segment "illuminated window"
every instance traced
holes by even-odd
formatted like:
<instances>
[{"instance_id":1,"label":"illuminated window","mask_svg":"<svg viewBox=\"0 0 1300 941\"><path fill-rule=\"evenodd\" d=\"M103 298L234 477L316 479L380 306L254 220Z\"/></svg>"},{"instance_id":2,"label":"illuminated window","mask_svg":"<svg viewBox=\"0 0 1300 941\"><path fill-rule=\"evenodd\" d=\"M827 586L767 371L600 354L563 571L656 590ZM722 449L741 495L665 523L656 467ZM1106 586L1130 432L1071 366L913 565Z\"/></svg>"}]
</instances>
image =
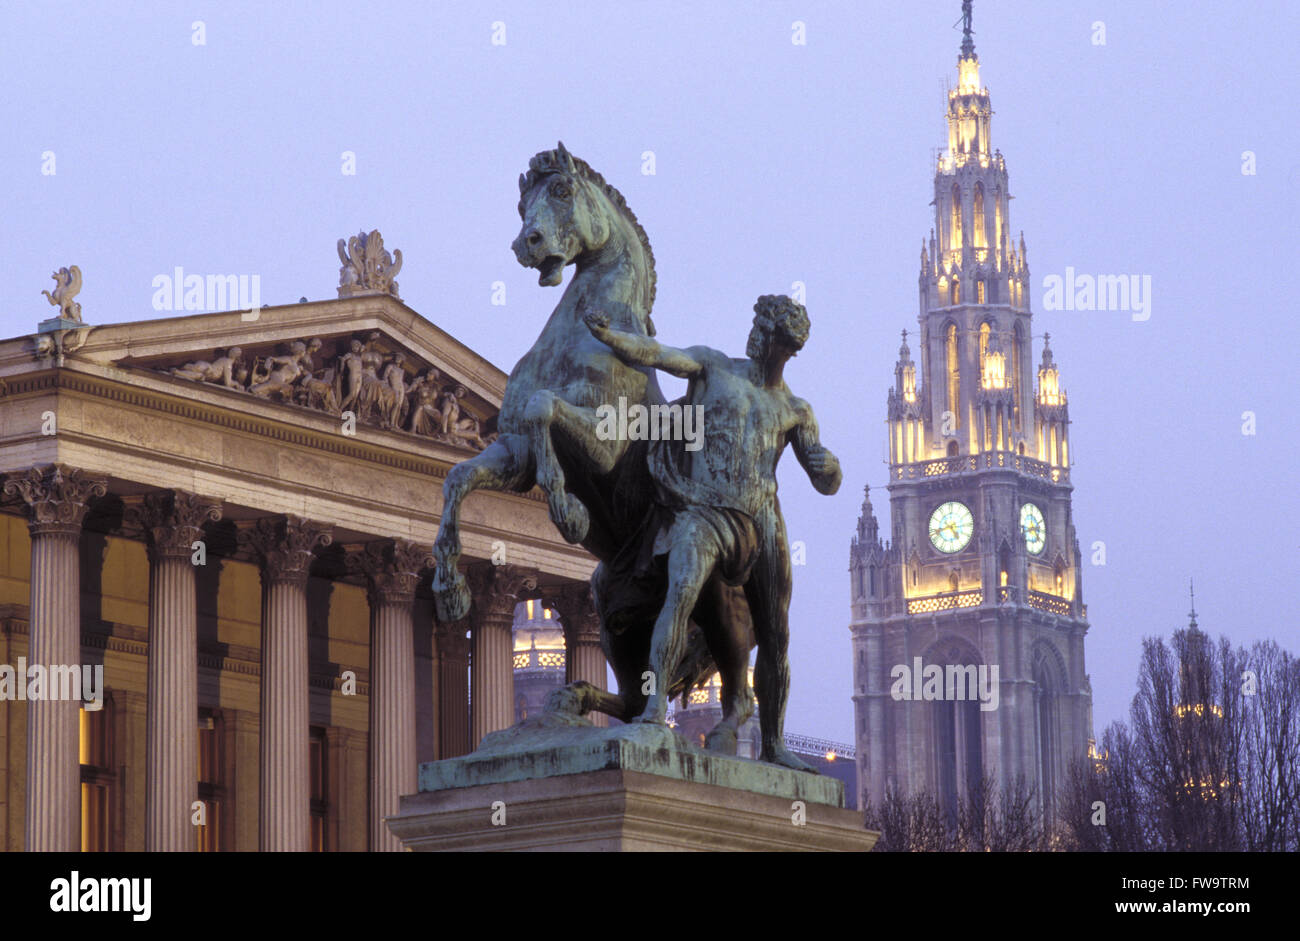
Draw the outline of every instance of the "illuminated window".
<instances>
[{"instance_id":1,"label":"illuminated window","mask_svg":"<svg viewBox=\"0 0 1300 941\"><path fill-rule=\"evenodd\" d=\"M1013 344L1011 354L1011 367L1008 387L1012 390L1013 414L1016 430L1021 431L1021 419L1019 399L1019 384L1021 376L1021 351L1023 340L1023 333L1020 323L1016 322L1014 326Z\"/></svg>"},{"instance_id":2,"label":"illuminated window","mask_svg":"<svg viewBox=\"0 0 1300 941\"><path fill-rule=\"evenodd\" d=\"M945 353L947 376L947 387L946 410L953 414L953 431L957 429L960 423L957 419L959 410L960 369L958 355L957 327L953 324L948 324L945 333Z\"/></svg>"},{"instance_id":3,"label":"illuminated window","mask_svg":"<svg viewBox=\"0 0 1300 941\"><path fill-rule=\"evenodd\" d=\"M982 278L976 282L976 303L981 304L986 303L986 285L984 280Z\"/></svg>"},{"instance_id":4,"label":"illuminated window","mask_svg":"<svg viewBox=\"0 0 1300 941\"><path fill-rule=\"evenodd\" d=\"M973 206L973 221L972 244L977 248L983 248L987 247L985 228L984 195L982 185L977 182L974 189Z\"/></svg>"},{"instance_id":5,"label":"illuminated window","mask_svg":"<svg viewBox=\"0 0 1300 941\"><path fill-rule=\"evenodd\" d=\"M326 734L323 728L312 727L310 731L310 754L309 758L311 785L311 852L328 852L326 826L329 806L328 799L328 766Z\"/></svg>"},{"instance_id":6,"label":"illuminated window","mask_svg":"<svg viewBox=\"0 0 1300 941\"><path fill-rule=\"evenodd\" d=\"M110 741L111 717L109 705L106 700L99 709L92 711L81 708L79 738L81 793L81 848L83 852L101 852L110 850L111 814L114 777L111 767L111 745Z\"/></svg>"},{"instance_id":7,"label":"illuminated window","mask_svg":"<svg viewBox=\"0 0 1300 941\"><path fill-rule=\"evenodd\" d=\"M960 187L954 183L951 193L951 209L950 238L949 249L959 250L963 245L961 196Z\"/></svg>"},{"instance_id":8,"label":"illuminated window","mask_svg":"<svg viewBox=\"0 0 1300 941\"><path fill-rule=\"evenodd\" d=\"M957 305L961 303L960 279L954 277L951 288L951 305Z\"/></svg>"},{"instance_id":9,"label":"illuminated window","mask_svg":"<svg viewBox=\"0 0 1300 941\"><path fill-rule=\"evenodd\" d=\"M204 803L206 822L198 826L198 849L202 852L217 852L223 850L222 829L227 799L225 760L224 720L221 714L210 709L200 709L198 731L198 797Z\"/></svg>"},{"instance_id":10,"label":"illuminated window","mask_svg":"<svg viewBox=\"0 0 1300 941\"><path fill-rule=\"evenodd\" d=\"M995 248L1001 249L1002 245L1003 234L1002 230L1003 226L1001 201L1002 202L1001 192L999 188L994 194L994 219L995 225L994 242ZM1001 262L999 257L999 268Z\"/></svg>"}]
</instances>

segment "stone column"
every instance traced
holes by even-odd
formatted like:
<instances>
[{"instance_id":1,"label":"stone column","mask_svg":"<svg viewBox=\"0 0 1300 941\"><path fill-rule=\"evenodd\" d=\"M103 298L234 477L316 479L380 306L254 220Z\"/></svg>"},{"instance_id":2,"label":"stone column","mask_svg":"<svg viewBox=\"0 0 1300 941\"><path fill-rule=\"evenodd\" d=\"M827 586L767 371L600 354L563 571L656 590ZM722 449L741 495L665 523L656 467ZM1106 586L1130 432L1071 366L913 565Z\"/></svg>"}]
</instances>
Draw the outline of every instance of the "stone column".
<instances>
[{"instance_id":1,"label":"stone column","mask_svg":"<svg viewBox=\"0 0 1300 941\"><path fill-rule=\"evenodd\" d=\"M78 469L55 464L8 477L3 486L4 495L22 497L31 537L29 665L80 665L80 573L79 540L89 501L106 493L107 481L85 475ZM45 699L28 702L25 848L29 851L75 852L80 850L79 705L78 701Z\"/></svg>"},{"instance_id":2,"label":"stone column","mask_svg":"<svg viewBox=\"0 0 1300 941\"><path fill-rule=\"evenodd\" d=\"M204 521L221 519L221 505L182 491L162 491L146 495L141 506L132 508L131 516L145 527L150 565L150 580L145 851L195 851L195 829L191 823L193 802L197 800L197 613L192 544L201 539Z\"/></svg>"},{"instance_id":3,"label":"stone column","mask_svg":"<svg viewBox=\"0 0 1300 941\"><path fill-rule=\"evenodd\" d=\"M564 633L566 652L565 659L566 683L585 681L602 690L607 690L607 663L601 644L599 617L595 609L589 583L573 583L564 585L556 594L553 606L559 613ZM594 712L588 715L595 726L608 727L608 715Z\"/></svg>"},{"instance_id":4,"label":"stone column","mask_svg":"<svg viewBox=\"0 0 1300 941\"><path fill-rule=\"evenodd\" d=\"M515 607L522 594L536 590L536 576L515 566L481 563L470 569L468 575L473 601L472 611L471 682L472 744L476 748L486 734L510 727L514 721L513 688L513 647L512 628Z\"/></svg>"},{"instance_id":5,"label":"stone column","mask_svg":"<svg viewBox=\"0 0 1300 941\"><path fill-rule=\"evenodd\" d=\"M257 520L255 527L240 533L240 540L255 550L262 564L262 631L260 719L260 800L259 845L260 851L307 851L310 847L309 712L306 586L314 548L332 542L331 528L293 516Z\"/></svg>"},{"instance_id":6,"label":"stone column","mask_svg":"<svg viewBox=\"0 0 1300 941\"><path fill-rule=\"evenodd\" d=\"M437 692L438 696L437 719L439 730L439 759L455 757L471 752L469 705L469 663L470 643L466 633L466 621L448 624L437 622L436 635L438 674Z\"/></svg>"},{"instance_id":7,"label":"stone column","mask_svg":"<svg viewBox=\"0 0 1300 941\"><path fill-rule=\"evenodd\" d=\"M433 564L429 551L402 539L370 544L348 558L349 568L366 575L370 613L369 783L369 850L374 851L401 851L400 841L390 832L383 817L398 813L400 796L414 794L417 790L414 649L414 596L420 570Z\"/></svg>"}]
</instances>

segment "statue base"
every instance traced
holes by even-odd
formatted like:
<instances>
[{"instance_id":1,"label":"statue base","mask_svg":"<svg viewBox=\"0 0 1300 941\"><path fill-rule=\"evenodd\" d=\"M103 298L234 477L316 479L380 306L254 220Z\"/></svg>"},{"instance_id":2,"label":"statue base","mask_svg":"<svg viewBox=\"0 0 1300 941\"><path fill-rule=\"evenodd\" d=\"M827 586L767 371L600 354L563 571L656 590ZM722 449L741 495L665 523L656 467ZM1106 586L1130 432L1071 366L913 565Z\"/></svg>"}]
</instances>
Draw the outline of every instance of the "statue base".
<instances>
[{"instance_id":1,"label":"statue base","mask_svg":"<svg viewBox=\"0 0 1300 941\"><path fill-rule=\"evenodd\" d=\"M55 317L39 322L38 327L38 333L48 333L67 330L79 329L88 326L83 321L60 317Z\"/></svg>"},{"instance_id":2,"label":"statue base","mask_svg":"<svg viewBox=\"0 0 1300 941\"><path fill-rule=\"evenodd\" d=\"M600 729L581 717L546 714L485 737L480 749L463 757L422 764L418 794L401 797L400 812L386 821L408 851L869 851L880 834L864 829L860 812L844 809L843 784L832 778L698 749L665 726L632 724Z\"/></svg>"}]
</instances>

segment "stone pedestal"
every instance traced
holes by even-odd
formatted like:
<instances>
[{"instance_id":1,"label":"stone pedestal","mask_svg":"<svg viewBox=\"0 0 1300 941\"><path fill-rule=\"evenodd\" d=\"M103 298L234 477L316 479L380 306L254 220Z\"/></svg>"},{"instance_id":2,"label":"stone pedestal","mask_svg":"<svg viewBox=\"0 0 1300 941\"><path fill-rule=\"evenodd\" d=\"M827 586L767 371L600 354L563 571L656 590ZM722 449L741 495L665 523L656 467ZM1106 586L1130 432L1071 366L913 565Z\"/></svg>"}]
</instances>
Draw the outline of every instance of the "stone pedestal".
<instances>
[{"instance_id":1,"label":"stone pedestal","mask_svg":"<svg viewBox=\"0 0 1300 941\"><path fill-rule=\"evenodd\" d=\"M844 809L843 785L835 779L696 749L665 726L637 725L597 728L585 720L547 714L486 738L481 749L465 757L420 765L420 793L402 797L400 812L387 822L407 850L426 851L869 851L879 835L864 828L860 813Z\"/></svg>"}]
</instances>

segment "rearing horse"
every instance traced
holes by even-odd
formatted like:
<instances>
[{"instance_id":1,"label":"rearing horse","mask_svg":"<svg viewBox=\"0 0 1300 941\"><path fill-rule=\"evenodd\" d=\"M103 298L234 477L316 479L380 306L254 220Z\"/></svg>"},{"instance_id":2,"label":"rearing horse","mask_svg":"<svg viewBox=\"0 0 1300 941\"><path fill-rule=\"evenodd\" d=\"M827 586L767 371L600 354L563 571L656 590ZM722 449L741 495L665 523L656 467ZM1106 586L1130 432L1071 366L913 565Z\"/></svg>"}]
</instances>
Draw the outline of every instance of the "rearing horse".
<instances>
[{"instance_id":1,"label":"rearing horse","mask_svg":"<svg viewBox=\"0 0 1300 941\"><path fill-rule=\"evenodd\" d=\"M648 238L621 195L584 161L571 156L560 142L558 149L537 154L519 179L521 230L511 246L520 265L538 269L540 286L559 286L565 266L575 264L576 272L533 347L519 360L508 379L497 423L499 437L482 453L453 467L445 480L443 513L434 551L433 586L439 619L452 622L467 615L471 600L466 582L456 567L460 553L459 516L462 501L476 489L529 491L535 483L546 495L550 517L566 541L582 545L607 564L633 535L654 498L642 443L596 434L598 405L664 403L654 369L628 366L591 335L582 318L588 309L597 309L621 329L649 336L655 334L650 316L655 294L654 260ZM692 618L701 629L678 675L669 679L669 689L682 690L717 668L722 672L724 716L711 743L734 752L736 731L754 709L747 679L750 622L742 591L718 582L703 593ZM649 651L650 623L612 635L602 620L602 644L619 680L621 696L601 695L594 707L626 719L639 714L645 701L639 690ZM592 579L599 609L604 565Z\"/></svg>"}]
</instances>

